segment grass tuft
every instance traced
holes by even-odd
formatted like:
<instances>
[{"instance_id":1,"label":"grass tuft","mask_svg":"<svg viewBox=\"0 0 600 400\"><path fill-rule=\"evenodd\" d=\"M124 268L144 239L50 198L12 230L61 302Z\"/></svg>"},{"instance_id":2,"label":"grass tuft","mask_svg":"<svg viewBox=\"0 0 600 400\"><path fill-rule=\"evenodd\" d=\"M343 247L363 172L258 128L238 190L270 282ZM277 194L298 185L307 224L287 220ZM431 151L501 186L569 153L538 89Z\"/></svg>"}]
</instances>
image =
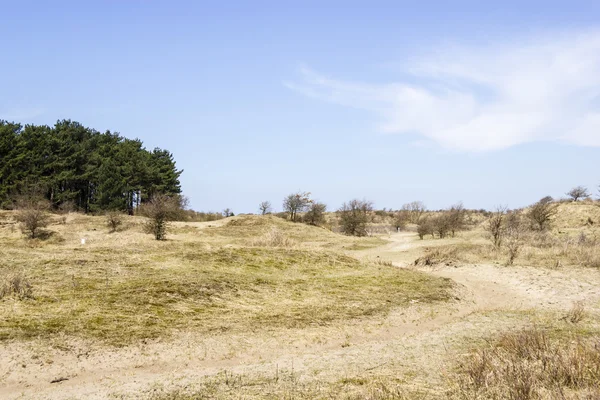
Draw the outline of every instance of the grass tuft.
<instances>
[{"instance_id":1,"label":"grass tuft","mask_svg":"<svg viewBox=\"0 0 600 400\"><path fill-rule=\"evenodd\" d=\"M584 338L573 335L564 335L556 337L549 332L538 328L533 328L514 332L504 333L495 340L472 352L457 368L454 385L451 394L453 398L470 399L512 399L517 400L540 399L564 399L597 398L600 393L600 337Z\"/></svg>"}]
</instances>

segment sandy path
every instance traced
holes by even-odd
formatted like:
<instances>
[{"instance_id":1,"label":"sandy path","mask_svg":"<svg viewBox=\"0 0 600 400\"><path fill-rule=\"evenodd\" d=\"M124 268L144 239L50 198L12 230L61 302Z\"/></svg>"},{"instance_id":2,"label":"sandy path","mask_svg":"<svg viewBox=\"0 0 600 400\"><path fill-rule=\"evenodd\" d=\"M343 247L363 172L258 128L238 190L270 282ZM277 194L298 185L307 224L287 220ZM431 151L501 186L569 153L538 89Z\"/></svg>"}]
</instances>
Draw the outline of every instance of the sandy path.
<instances>
[{"instance_id":1,"label":"sandy path","mask_svg":"<svg viewBox=\"0 0 600 400\"><path fill-rule=\"evenodd\" d=\"M539 308L554 311L568 310L574 301L584 301L589 308L596 309L600 303L600 272L593 270L564 269L554 270L488 265L424 268L428 273L453 279L460 287L457 293L460 300L446 305L433 307L414 304L411 308L394 312L385 319L358 321L350 326L317 328L298 331L261 332L258 336L249 335L203 337L187 334L166 342L152 343L112 350L90 348L82 343L69 343L65 351L49 350L41 344L7 344L0 350L0 399L28 398L55 399L80 398L103 399L116 392L132 396L156 384L177 387L225 370L235 374L256 374L271 375L280 370L293 368L300 378L330 380L345 376L354 376L400 370L418 377L414 382L426 385L439 379L439 370L450 345L518 324L514 319L487 315L495 310L514 312ZM359 257L391 259L398 266L407 267L424 243L415 239L414 234L401 233L390 235L385 246L360 252ZM61 382L49 383L58 378L69 378Z\"/></svg>"}]
</instances>

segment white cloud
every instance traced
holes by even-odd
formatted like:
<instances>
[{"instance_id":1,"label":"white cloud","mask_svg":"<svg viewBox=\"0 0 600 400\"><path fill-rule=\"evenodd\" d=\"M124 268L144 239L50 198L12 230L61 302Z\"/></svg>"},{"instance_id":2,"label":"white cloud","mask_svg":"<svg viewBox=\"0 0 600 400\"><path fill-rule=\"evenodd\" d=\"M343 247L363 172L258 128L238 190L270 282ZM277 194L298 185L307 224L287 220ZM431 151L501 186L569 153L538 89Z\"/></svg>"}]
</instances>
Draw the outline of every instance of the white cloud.
<instances>
[{"instance_id":1,"label":"white cloud","mask_svg":"<svg viewBox=\"0 0 600 400\"><path fill-rule=\"evenodd\" d=\"M41 108L26 108L21 109L13 109L6 111L0 110L0 120L5 120L11 122L22 123L26 123L30 119L37 117L45 113L45 110Z\"/></svg>"},{"instance_id":2,"label":"white cloud","mask_svg":"<svg viewBox=\"0 0 600 400\"><path fill-rule=\"evenodd\" d=\"M493 45L483 48L454 46L437 49L404 67L402 76L408 78L387 84L373 84L343 81L329 78L305 68L301 68L302 79L298 82L285 82L286 86L305 95L372 112L381 118L381 130L391 133L417 133L447 148L462 151L484 151L495 150L533 141L556 141L585 146L600 146L600 31L594 32L549 35L525 41Z\"/></svg>"}]
</instances>

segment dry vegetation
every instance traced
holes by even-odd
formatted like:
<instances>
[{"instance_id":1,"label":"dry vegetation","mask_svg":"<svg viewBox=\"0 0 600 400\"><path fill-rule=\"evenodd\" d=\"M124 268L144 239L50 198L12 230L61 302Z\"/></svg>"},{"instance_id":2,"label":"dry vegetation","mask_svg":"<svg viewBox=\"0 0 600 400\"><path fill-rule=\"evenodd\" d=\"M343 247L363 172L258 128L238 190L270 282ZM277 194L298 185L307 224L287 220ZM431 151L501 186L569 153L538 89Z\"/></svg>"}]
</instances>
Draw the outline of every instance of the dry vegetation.
<instances>
[{"instance_id":1,"label":"dry vegetation","mask_svg":"<svg viewBox=\"0 0 600 400\"><path fill-rule=\"evenodd\" d=\"M0 344L7 346L41 343L47 347L74 340L114 352L144 344L174 341L183 334L240 347L255 338L255 347L289 345L272 360L254 359L255 369L233 369L245 358L226 364L231 356L223 354L214 368L185 382L162 381L137 392L111 390L112 397L163 400L215 399L442 399L600 399L600 297L587 303L574 296L570 308L481 308L466 288L443 276L470 266L497 268L498 276L526 268L569 276L569 270L594 271L600 267L600 207L588 200L569 203L553 203L556 211L548 225L534 229L526 225L528 209L518 212L518 236L510 236L510 215L496 222L499 234L491 235L489 220L499 215L465 210L459 205L444 211L426 212L416 203L397 212L367 212L359 215L367 224L366 237L345 236L326 228L338 226L341 212L323 214L323 228L289 221L272 215L240 216L206 222L172 222L167 240L157 241L145 233L146 219L121 215L105 218L72 214L49 218L48 238L25 239L18 227L14 212L0 212ZM296 343L315 347L294 367L294 357L302 354ZM418 227L429 221L438 225L437 232L429 227L420 241ZM331 334L342 330L361 336L332 340ZM544 296L562 296L558 291L541 291L536 300L545 301ZM335 360L309 364L324 352ZM500 292L499 298L507 304L511 297ZM488 297L488 288L483 286L481 296ZM464 311L454 316L452 306ZM344 368L346 364L359 365L357 369ZM515 251L510 246L513 239L518 245ZM312 370L302 363L320 366ZM531 274L529 283L540 276ZM397 228L406 230L393 236Z\"/></svg>"},{"instance_id":2,"label":"dry vegetation","mask_svg":"<svg viewBox=\"0 0 600 400\"><path fill-rule=\"evenodd\" d=\"M280 220L272 227L273 217L242 217L217 228L207 228L206 235L194 230L178 234L176 228L172 240L157 242L142 233L143 221L130 217L134 229L102 236L101 217L77 216L77 220L66 227L52 226L64 238L60 243L24 241L18 234L8 234L5 229L1 237L0 259L10 262L11 268L26 272L27 280L16 274L3 279L2 293L15 293L14 300L1 302L0 340L40 338L61 335L98 339L108 344L123 345L147 338L166 337L173 331L192 330L198 333L251 331L257 329L305 327L383 314L414 299L425 302L442 301L450 297L450 281L411 271L361 262L353 258L313 245L309 249L291 245L302 231L312 233L314 241L336 239L335 244L355 244L359 240L332 234L323 230ZM87 245L81 245L73 232L75 226L82 236L88 236ZM221 246L223 238L227 239L234 247ZM263 235L252 235L253 230Z\"/></svg>"},{"instance_id":3,"label":"dry vegetation","mask_svg":"<svg viewBox=\"0 0 600 400\"><path fill-rule=\"evenodd\" d=\"M476 263L484 262L488 263L513 264L548 267L575 266L600 268L600 226L594 222L600 220L600 207L594 204L581 202L556 204L556 217L552 219L552 228L543 230L527 229L525 216L521 216L521 226L503 231L501 239L496 231L490 231L490 223L497 224L498 215L494 214L471 227L471 231L463 233L457 240L452 242L436 241L436 247L425 247L424 255L415 261L416 265L452 264L457 262ZM425 244L433 242L429 238Z\"/></svg>"},{"instance_id":4,"label":"dry vegetation","mask_svg":"<svg viewBox=\"0 0 600 400\"><path fill-rule=\"evenodd\" d=\"M453 384L452 397L464 399L513 399L517 400L540 399L596 399L600 397L600 336L594 335L590 337L571 330L564 331L555 329L551 330L534 327L526 330L503 333L485 345L475 350L457 365L456 375L452 377Z\"/></svg>"}]
</instances>

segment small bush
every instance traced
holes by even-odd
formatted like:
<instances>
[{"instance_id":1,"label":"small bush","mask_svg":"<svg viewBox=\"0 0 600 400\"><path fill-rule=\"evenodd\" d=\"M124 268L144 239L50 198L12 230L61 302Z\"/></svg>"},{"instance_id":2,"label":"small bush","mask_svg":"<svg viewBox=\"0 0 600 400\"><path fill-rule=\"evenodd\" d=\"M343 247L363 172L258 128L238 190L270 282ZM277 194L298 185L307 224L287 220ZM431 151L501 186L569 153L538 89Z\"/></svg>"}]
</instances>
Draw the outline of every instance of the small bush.
<instances>
[{"instance_id":1,"label":"small bush","mask_svg":"<svg viewBox=\"0 0 600 400\"><path fill-rule=\"evenodd\" d=\"M111 211L106 214L106 224L109 229L110 233L116 232L123 224L123 215L120 213L115 211Z\"/></svg>"},{"instance_id":2,"label":"small bush","mask_svg":"<svg viewBox=\"0 0 600 400\"><path fill-rule=\"evenodd\" d=\"M513 264L521 249L524 244L526 230L520 216L513 212L506 217L506 224L504 233L505 237L504 245L508 251L508 258L505 264L508 266Z\"/></svg>"},{"instance_id":3,"label":"small bush","mask_svg":"<svg viewBox=\"0 0 600 400\"><path fill-rule=\"evenodd\" d=\"M181 197L177 196L170 196L163 194L155 194L142 208L142 214L149 218L144 227L146 233L153 234L156 240L166 240L166 237L170 221L178 220L182 214L184 214Z\"/></svg>"},{"instance_id":4,"label":"small bush","mask_svg":"<svg viewBox=\"0 0 600 400\"><path fill-rule=\"evenodd\" d=\"M325 217L324 213L326 212L326 206L324 203L314 202L311 203L307 212L303 217L303 222L309 225L318 226L322 225L325 221Z\"/></svg>"},{"instance_id":5,"label":"small bush","mask_svg":"<svg viewBox=\"0 0 600 400\"><path fill-rule=\"evenodd\" d=\"M572 323L576 324L582 321L586 318L587 313L586 313L584 304L581 302L575 302L572 307L564 318L566 320L567 320Z\"/></svg>"},{"instance_id":6,"label":"small bush","mask_svg":"<svg viewBox=\"0 0 600 400\"><path fill-rule=\"evenodd\" d=\"M419 220L417 227L417 232L420 239L423 240L425 236L430 234L433 238L435 229L430 218L423 218Z\"/></svg>"},{"instance_id":7,"label":"small bush","mask_svg":"<svg viewBox=\"0 0 600 400\"><path fill-rule=\"evenodd\" d=\"M344 234L355 236L367 236L367 224L369 221L369 214L373 209L373 203L369 201L355 199L345 203L344 203L338 211L340 218L340 225Z\"/></svg>"},{"instance_id":8,"label":"small bush","mask_svg":"<svg viewBox=\"0 0 600 400\"><path fill-rule=\"evenodd\" d=\"M541 231L549 229L551 224L552 220L558 211L557 209L558 205L554 203L552 197L547 196L542 199L530 207L526 215L531 221L533 227Z\"/></svg>"},{"instance_id":9,"label":"small bush","mask_svg":"<svg viewBox=\"0 0 600 400\"><path fill-rule=\"evenodd\" d=\"M0 278L0 299L7 297L12 296L20 300L28 298L33 298L31 285L22 272L13 272L11 273L7 273Z\"/></svg>"}]
</instances>

